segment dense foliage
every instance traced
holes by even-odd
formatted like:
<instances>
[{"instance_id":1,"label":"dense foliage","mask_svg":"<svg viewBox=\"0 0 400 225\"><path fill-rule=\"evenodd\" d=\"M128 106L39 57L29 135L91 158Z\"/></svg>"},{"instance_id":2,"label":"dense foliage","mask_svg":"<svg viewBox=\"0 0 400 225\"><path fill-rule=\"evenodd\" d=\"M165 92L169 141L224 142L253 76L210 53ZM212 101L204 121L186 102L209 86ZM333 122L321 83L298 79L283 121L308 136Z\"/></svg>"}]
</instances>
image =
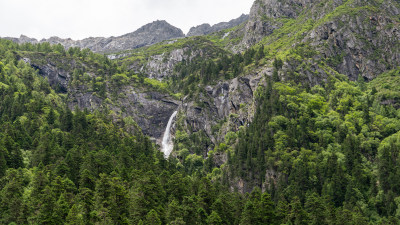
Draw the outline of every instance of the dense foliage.
<instances>
[{"instance_id":1,"label":"dense foliage","mask_svg":"<svg viewBox=\"0 0 400 225\"><path fill-rule=\"evenodd\" d=\"M305 31L317 25L303 17L295 21L285 20L282 28L261 42L244 52L234 54L223 51L206 38L183 39L169 44L162 43L142 49L118 63L86 49L72 48L65 50L63 46L45 43L17 45L9 41L0 40L0 224L7 224L398 224L400 219L400 114L398 103L399 70L390 70L368 84L361 78L355 83L338 74L326 72L326 80L319 85L307 83L300 72L311 65L307 60L318 54L305 43L292 47ZM207 151L214 145L202 130L188 134L183 127L184 115L178 115L176 123L175 157L166 160L149 138L143 135L133 119L119 117L106 107L98 112L72 107L68 91L53 86L24 60L25 55L38 62L52 59L56 66L70 72L69 89L93 93L106 103L118 100L121 89L131 86L143 90L153 90L180 97L179 91L194 101L206 85L237 77L262 64L272 64L273 72L271 77L265 76L261 85L255 93L255 114L251 122L239 128L237 132L228 132L223 143L218 143L212 151ZM194 51L211 52L209 57L200 57L178 63L173 74L166 83L147 78L143 74L136 74L127 68L131 62L145 61L154 54L162 54L178 48ZM336 66L341 58L321 59L317 66L323 69ZM282 71L283 60L299 62L298 71ZM222 166L216 164L214 157L227 157ZM290 32L297 32L296 36L286 35Z\"/></svg>"},{"instance_id":2,"label":"dense foliage","mask_svg":"<svg viewBox=\"0 0 400 225\"><path fill-rule=\"evenodd\" d=\"M370 83L365 83L362 78L355 82L351 82L346 78L338 74L331 75L325 84L311 87L291 81L284 82L274 81L274 77L266 77L266 86L260 86L256 93L257 108L253 121L246 126L241 127L236 133L230 132L226 135L225 140L208 153L206 159L202 160L202 149L207 148L208 138L201 132L193 132L189 134L182 132L180 119L177 123L177 129L175 150L187 172L201 171L214 181L219 181L238 191L251 192L254 187L261 189L270 194L273 223L282 224L399 224L400 174L399 148L400 120L396 88L399 84L398 79L399 73L397 69L383 74ZM247 199L242 216L241 224L259 224L256 213L260 206L254 207L255 201ZM214 157L222 154L227 155L227 161L220 168L216 167ZM275 63L275 69L279 70L279 63Z\"/></svg>"},{"instance_id":3,"label":"dense foliage","mask_svg":"<svg viewBox=\"0 0 400 225\"><path fill-rule=\"evenodd\" d=\"M235 78L244 72L246 67L252 64L259 65L260 61L264 58L264 47L262 44L259 48L251 48L243 53L237 53L232 55L223 53L214 58L204 57L198 57L189 61L181 61L175 68L175 74L170 78L171 82L171 87L182 91L185 95L189 95L191 98L194 97L196 92L200 91L199 85L205 85L214 84L220 80L227 80Z\"/></svg>"},{"instance_id":4,"label":"dense foliage","mask_svg":"<svg viewBox=\"0 0 400 225\"><path fill-rule=\"evenodd\" d=\"M290 206L298 204L299 211L291 212L289 207L282 217L288 223L343 224L344 220L354 224L380 223L382 218L387 218L394 223L398 223L399 195L399 168L398 143L400 119L398 110L391 105L382 105L382 94L362 81L350 82L331 77L324 87L318 85L308 90L295 83L281 83L269 81L265 88L260 88L258 94L258 107L254 120L246 130L239 133L238 143L232 152L229 152L227 176L232 178L239 177L253 186L265 187L278 207L289 204Z\"/></svg>"},{"instance_id":5,"label":"dense foliage","mask_svg":"<svg viewBox=\"0 0 400 225\"><path fill-rule=\"evenodd\" d=\"M191 171L191 176L174 160L167 161L150 140L137 129L130 133L132 122L125 120L117 121L107 112L91 112L68 108L65 95L52 89L47 80L19 57L20 51L26 51L25 47L16 45L8 41L0 40L0 49L0 138L0 224L197 224L238 224L245 217L243 212L247 197L235 192L231 192L219 182L213 182L201 173ZM268 213L273 215L272 202L269 195L256 190L250 197L256 204L265 205ZM272 219L261 215L261 210L259 216L260 221ZM28 51L38 51L38 45ZM53 50L48 51L53 54Z\"/></svg>"}]
</instances>

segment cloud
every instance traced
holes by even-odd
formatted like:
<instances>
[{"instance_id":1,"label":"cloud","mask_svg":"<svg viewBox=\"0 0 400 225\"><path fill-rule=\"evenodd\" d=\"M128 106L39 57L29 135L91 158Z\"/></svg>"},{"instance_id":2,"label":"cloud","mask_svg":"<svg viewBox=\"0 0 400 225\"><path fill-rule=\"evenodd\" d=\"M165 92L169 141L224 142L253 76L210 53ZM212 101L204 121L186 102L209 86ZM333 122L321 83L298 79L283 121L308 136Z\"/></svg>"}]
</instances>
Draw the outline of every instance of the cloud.
<instances>
[{"instance_id":1,"label":"cloud","mask_svg":"<svg viewBox=\"0 0 400 225\"><path fill-rule=\"evenodd\" d=\"M215 24L216 23L230 20L239 16L243 13L249 13L253 0L34 0L0 0L0 7L3 11L0 15L0 37L11 36L16 37L22 34L40 39L52 36L58 36L64 38L70 37L74 39L80 39L91 36L116 36L131 32L148 23L157 20L165 20L187 33L190 27L205 23Z\"/></svg>"}]
</instances>

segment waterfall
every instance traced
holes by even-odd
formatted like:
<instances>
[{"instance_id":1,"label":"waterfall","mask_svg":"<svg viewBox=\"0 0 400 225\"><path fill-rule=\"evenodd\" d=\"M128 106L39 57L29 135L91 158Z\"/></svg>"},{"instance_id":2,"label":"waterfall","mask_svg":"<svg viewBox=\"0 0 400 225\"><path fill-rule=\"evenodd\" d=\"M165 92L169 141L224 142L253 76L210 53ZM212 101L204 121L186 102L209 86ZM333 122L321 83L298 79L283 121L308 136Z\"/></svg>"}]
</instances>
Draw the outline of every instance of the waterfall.
<instances>
[{"instance_id":1,"label":"waterfall","mask_svg":"<svg viewBox=\"0 0 400 225\"><path fill-rule=\"evenodd\" d=\"M175 117L177 113L177 111L175 111L171 116L169 120L165 131L164 134L162 141L162 151L164 154L165 158L168 158L170 154L173 149L173 145L172 141L170 137L170 132L173 120Z\"/></svg>"}]
</instances>

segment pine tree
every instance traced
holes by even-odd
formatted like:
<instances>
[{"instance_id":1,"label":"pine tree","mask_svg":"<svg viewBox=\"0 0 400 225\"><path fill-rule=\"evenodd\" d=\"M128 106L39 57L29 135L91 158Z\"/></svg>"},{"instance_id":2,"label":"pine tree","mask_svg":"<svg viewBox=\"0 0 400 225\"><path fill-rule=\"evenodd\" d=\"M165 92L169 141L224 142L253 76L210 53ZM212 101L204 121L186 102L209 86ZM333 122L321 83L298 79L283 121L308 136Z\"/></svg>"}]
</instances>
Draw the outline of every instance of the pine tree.
<instances>
[{"instance_id":1,"label":"pine tree","mask_svg":"<svg viewBox=\"0 0 400 225\"><path fill-rule=\"evenodd\" d=\"M152 225L161 225L161 221L159 217L157 212L153 209L146 215L145 224Z\"/></svg>"},{"instance_id":2,"label":"pine tree","mask_svg":"<svg viewBox=\"0 0 400 225\"><path fill-rule=\"evenodd\" d=\"M274 205L273 201L271 200L271 196L267 193L263 193L261 196L261 200L260 205L258 208L258 212L261 216L261 223L264 224L274 224L276 219Z\"/></svg>"},{"instance_id":3,"label":"pine tree","mask_svg":"<svg viewBox=\"0 0 400 225\"><path fill-rule=\"evenodd\" d=\"M1 181L0 202L0 210L1 214L0 219L0 224L8 224L14 222L18 224L25 224L28 222L24 218L28 212L26 210L24 213L25 208L24 203L22 198L24 190L24 186L23 185L24 179L22 171L23 170L9 169L4 177L0 178L2 182Z\"/></svg>"},{"instance_id":4,"label":"pine tree","mask_svg":"<svg viewBox=\"0 0 400 225\"><path fill-rule=\"evenodd\" d=\"M52 216L55 224L62 224L66 219L68 215L70 210L70 206L68 202L67 201L66 193L62 193L56 203L54 209Z\"/></svg>"},{"instance_id":5,"label":"pine tree","mask_svg":"<svg viewBox=\"0 0 400 225\"><path fill-rule=\"evenodd\" d=\"M37 206L38 214L35 215L29 220L37 224L53 224L55 223L53 215L53 211L55 207L55 198L54 193L49 186L46 186L43 190L38 199L39 202Z\"/></svg>"},{"instance_id":6,"label":"pine tree","mask_svg":"<svg viewBox=\"0 0 400 225\"><path fill-rule=\"evenodd\" d=\"M317 193L311 193L313 194L308 194L305 204L305 209L308 213L310 216L310 224L328 224L327 219L326 221L327 216L325 212L326 211L325 207L324 202L322 202L320 197L319 197Z\"/></svg>"},{"instance_id":7,"label":"pine tree","mask_svg":"<svg viewBox=\"0 0 400 225\"><path fill-rule=\"evenodd\" d=\"M167 222L171 222L174 221L179 218L183 218L184 215L182 206L179 203L176 199L173 199L168 205L168 206L166 210L166 218Z\"/></svg>"},{"instance_id":8,"label":"pine tree","mask_svg":"<svg viewBox=\"0 0 400 225\"><path fill-rule=\"evenodd\" d=\"M56 119L55 113L53 108L51 108L47 117L47 121L49 125L53 125Z\"/></svg>"},{"instance_id":9,"label":"pine tree","mask_svg":"<svg viewBox=\"0 0 400 225\"><path fill-rule=\"evenodd\" d=\"M287 218L292 224L296 224L300 225L303 224L305 225L309 223L308 215L307 214L304 210L301 204L300 200L296 195L296 198L295 196L290 204L290 211Z\"/></svg>"},{"instance_id":10,"label":"pine tree","mask_svg":"<svg viewBox=\"0 0 400 225\"><path fill-rule=\"evenodd\" d=\"M265 57L264 49L264 45L261 45L258 50L257 52L256 59L258 61Z\"/></svg>"},{"instance_id":11,"label":"pine tree","mask_svg":"<svg viewBox=\"0 0 400 225\"><path fill-rule=\"evenodd\" d=\"M212 225L221 225L223 224L222 220L218 214L217 212L213 211L212 212L208 217L206 221L207 221L207 224Z\"/></svg>"}]
</instances>

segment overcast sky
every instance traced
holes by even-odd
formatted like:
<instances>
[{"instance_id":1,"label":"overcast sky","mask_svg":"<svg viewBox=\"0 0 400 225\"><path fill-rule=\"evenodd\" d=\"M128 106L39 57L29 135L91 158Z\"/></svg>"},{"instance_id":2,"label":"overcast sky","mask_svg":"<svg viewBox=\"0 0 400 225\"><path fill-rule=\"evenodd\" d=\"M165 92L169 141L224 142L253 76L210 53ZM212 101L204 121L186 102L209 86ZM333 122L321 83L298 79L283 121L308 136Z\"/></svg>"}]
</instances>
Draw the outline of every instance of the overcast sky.
<instances>
[{"instance_id":1,"label":"overcast sky","mask_svg":"<svg viewBox=\"0 0 400 225\"><path fill-rule=\"evenodd\" d=\"M190 27L204 23L209 23L212 25L219 22L224 22L238 17L243 13L248 14L254 0L0 0L0 37L18 37L22 34L39 39L54 36L58 36L64 38L82 39L90 36L95 37L100 36L105 37L116 36L131 32L146 24L156 20L164 20L177 27L182 29L184 33L188 32Z\"/></svg>"}]
</instances>

